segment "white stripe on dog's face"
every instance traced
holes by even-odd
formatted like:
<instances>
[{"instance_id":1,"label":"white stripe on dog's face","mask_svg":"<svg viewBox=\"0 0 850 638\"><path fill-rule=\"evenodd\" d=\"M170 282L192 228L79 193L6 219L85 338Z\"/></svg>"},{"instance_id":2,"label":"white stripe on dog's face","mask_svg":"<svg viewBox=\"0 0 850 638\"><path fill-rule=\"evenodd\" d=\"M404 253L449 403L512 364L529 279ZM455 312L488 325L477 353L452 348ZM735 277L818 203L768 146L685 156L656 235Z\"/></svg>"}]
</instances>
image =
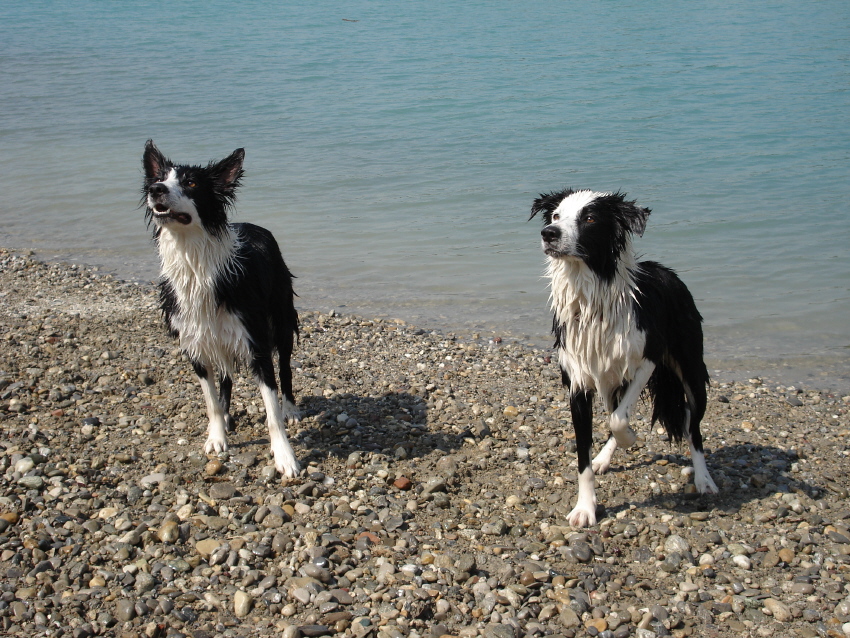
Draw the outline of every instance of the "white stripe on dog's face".
<instances>
[{"instance_id":1,"label":"white stripe on dog's face","mask_svg":"<svg viewBox=\"0 0 850 638\"><path fill-rule=\"evenodd\" d=\"M579 222L581 213L587 205L606 193L583 190L574 193L566 197L553 212L550 226L556 227L560 232L560 237L554 242L543 241L543 250L549 254L553 251L559 254L577 256L576 249L579 237Z\"/></svg>"},{"instance_id":2,"label":"white stripe on dog's face","mask_svg":"<svg viewBox=\"0 0 850 638\"><path fill-rule=\"evenodd\" d=\"M171 168L165 178L149 187L148 198L148 206L154 211L153 220L159 225L176 227L200 224L197 209L193 200L184 193L176 169ZM150 189L157 185L161 184L167 189L165 193L153 194ZM184 220L186 216L190 217L188 221ZM179 223L173 223L179 219Z\"/></svg>"}]
</instances>

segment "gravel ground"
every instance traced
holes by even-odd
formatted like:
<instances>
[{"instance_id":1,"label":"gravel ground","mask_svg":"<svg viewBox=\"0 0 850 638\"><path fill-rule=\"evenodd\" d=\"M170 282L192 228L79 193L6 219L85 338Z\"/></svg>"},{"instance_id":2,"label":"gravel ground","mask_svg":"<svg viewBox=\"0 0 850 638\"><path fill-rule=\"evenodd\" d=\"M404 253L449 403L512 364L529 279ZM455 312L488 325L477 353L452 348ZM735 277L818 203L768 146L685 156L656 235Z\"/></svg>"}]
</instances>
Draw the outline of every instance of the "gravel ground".
<instances>
[{"instance_id":1,"label":"gravel ground","mask_svg":"<svg viewBox=\"0 0 850 638\"><path fill-rule=\"evenodd\" d=\"M238 424L228 456L203 455L206 422L201 393L188 363L162 329L153 287L122 282L83 267L49 265L0 248L0 631L19 636L194 636L512 637L850 636L849 398L755 379L712 386L705 426L707 460L721 495L695 495L686 450L671 444L647 422L647 405L635 420L640 437L633 450L617 452L611 472L598 479L598 496L606 508L597 527L575 531L565 521L576 494L574 445L565 398L550 352L503 340L425 331L400 322L302 312L302 338L293 362L297 400L305 418L289 432L303 471L295 480L276 477L270 457L261 398L253 382L236 379L233 410Z\"/></svg>"}]
</instances>

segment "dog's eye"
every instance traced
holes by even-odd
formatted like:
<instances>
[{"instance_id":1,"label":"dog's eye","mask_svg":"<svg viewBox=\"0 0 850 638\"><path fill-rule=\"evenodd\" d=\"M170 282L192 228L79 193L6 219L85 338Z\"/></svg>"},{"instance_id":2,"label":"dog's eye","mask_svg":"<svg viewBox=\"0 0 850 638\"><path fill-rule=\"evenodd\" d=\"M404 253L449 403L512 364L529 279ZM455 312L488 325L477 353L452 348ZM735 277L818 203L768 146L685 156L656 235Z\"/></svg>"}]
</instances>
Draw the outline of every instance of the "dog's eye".
<instances>
[{"instance_id":1,"label":"dog's eye","mask_svg":"<svg viewBox=\"0 0 850 638\"><path fill-rule=\"evenodd\" d=\"M595 217L589 214L584 217L584 222L588 224L594 224L596 221Z\"/></svg>"},{"instance_id":2,"label":"dog's eye","mask_svg":"<svg viewBox=\"0 0 850 638\"><path fill-rule=\"evenodd\" d=\"M192 189L196 187L196 182L192 180L188 180L186 183L186 187L188 188L192 188Z\"/></svg>"},{"instance_id":3,"label":"dog's eye","mask_svg":"<svg viewBox=\"0 0 850 638\"><path fill-rule=\"evenodd\" d=\"M552 221L559 221L560 217L560 215L556 213L552 215Z\"/></svg>"}]
</instances>

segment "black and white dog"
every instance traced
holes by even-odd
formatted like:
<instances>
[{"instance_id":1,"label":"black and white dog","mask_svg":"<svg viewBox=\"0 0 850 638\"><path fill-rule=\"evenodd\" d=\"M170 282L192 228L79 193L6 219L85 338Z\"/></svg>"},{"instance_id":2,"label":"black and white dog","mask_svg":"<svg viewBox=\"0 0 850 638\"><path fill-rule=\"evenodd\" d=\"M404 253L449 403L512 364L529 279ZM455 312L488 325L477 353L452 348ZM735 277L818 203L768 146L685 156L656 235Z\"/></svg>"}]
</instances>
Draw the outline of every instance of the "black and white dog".
<instances>
[{"instance_id":1,"label":"black and white dog","mask_svg":"<svg viewBox=\"0 0 850 638\"><path fill-rule=\"evenodd\" d=\"M718 493L706 466L699 424L706 409L706 389L710 378L703 360L702 318L688 289L673 270L651 261L637 262L632 245L632 234L642 235L650 210L625 199L624 195L570 189L541 195L533 202L530 219L538 213L543 213L542 248L548 258L547 276L550 280L553 329L563 384L568 389L578 457L578 501L567 520L577 528L596 524L595 474L607 471L617 446L630 447L637 437L629 426L629 415L645 387L653 402L652 422L660 421L673 441L688 440L693 461L695 486L700 493ZM591 463L593 398L598 393L610 415L611 438Z\"/></svg>"},{"instance_id":2,"label":"black and white dog","mask_svg":"<svg viewBox=\"0 0 850 638\"><path fill-rule=\"evenodd\" d=\"M148 140L143 156L144 178L143 197L148 222L154 224L153 235L161 258L161 305L166 325L190 360L201 384L209 421L208 437L204 447L206 454L227 451L226 431L234 425L229 413L233 374L239 363L247 366L259 385L266 411L271 446L277 471L290 478L298 475L299 467L285 431L286 420L300 420L294 400L290 359L298 332L298 318L294 303L292 276L270 231L248 223L227 222L243 172L244 149L238 149L225 159L204 166L174 165ZM279 372L283 395L283 407L279 403L273 356L276 350L279 357ZM219 373L220 395L216 392L214 374Z\"/></svg>"}]
</instances>

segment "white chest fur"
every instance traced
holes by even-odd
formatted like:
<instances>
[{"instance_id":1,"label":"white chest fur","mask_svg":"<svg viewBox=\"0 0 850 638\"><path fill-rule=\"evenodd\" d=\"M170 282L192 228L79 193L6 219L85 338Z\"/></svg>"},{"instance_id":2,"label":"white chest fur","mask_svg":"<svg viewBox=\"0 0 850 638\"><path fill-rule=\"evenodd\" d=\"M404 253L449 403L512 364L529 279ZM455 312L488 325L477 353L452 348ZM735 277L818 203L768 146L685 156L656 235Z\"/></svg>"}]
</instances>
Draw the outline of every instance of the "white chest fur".
<instances>
[{"instance_id":1,"label":"white chest fur","mask_svg":"<svg viewBox=\"0 0 850 638\"><path fill-rule=\"evenodd\" d=\"M569 375L572 386L599 392L604 401L608 401L613 393L626 381L630 381L643 358L645 335L638 328L633 306L635 285L632 274L634 263L620 263L616 275L610 283L603 281L588 268L583 261L576 259L549 258L547 273L551 287L550 302L557 321L562 326L561 345L559 352L559 362Z\"/></svg>"},{"instance_id":2,"label":"white chest fur","mask_svg":"<svg viewBox=\"0 0 850 638\"><path fill-rule=\"evenodd\" d=\"M170 319L171 326L179 335L180 346L194 360L213 367L222 372L232 373L237 362L247 360L249 353L249 341L240 317L218 305L216 294L216 282L237 266L234 257L239 244L239 236L230 228L219 237L213 237L200 228L189 228L172 231L166 227L159 233L158 242L163 277L169 281L176 299L176 307Z\"/></svg>"}]
</instances>

